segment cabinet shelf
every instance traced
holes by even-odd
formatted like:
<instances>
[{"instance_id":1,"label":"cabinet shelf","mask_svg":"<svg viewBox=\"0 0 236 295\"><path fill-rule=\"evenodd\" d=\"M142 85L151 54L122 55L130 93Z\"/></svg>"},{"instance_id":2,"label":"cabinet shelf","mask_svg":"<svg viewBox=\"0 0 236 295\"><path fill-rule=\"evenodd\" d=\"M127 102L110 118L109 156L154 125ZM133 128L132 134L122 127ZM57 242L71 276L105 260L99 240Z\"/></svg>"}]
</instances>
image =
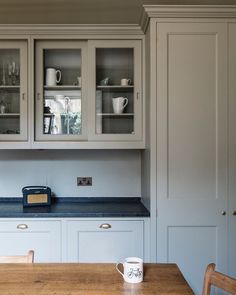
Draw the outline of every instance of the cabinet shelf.
<instances>
[{"instance_id":1,"label":"cabinet shelf","mask_svg":"<svg viewBox=\"0 0 236 295\"><path fill-rule=\"evenodd\" d=\"M0 89L19 89L20 87L20 85L0 85Z\"/></svg>"},{"instance_id":2,"label":"cabinet shelf","mask_svg":"<svg viewBox=\"0 0 236 295\"><path fill-rule=\"evenodd\" d=\"M67 97L67 96L71 99L76 99L74 100L78 99L78 100L82 98L80 96L66 95L64 96ZM53 100L55 100L55 96L51 96L45 95L45 97L44 98L48 100L48 99Z\"/></svg>"},{"instance_id":3,"label":"cabinet shelf","mask_svg":"<svg viewBox=\"0 0 236 295\"><path fill-rule=\"evenodd\" d=\"M105 86L101 85L97 85L97 89L132 89L135 87L132 85L123 86L121 85L103 85Z\"/></svg>"},{"instance_id":4,"label":"cabinet shelf","mask_svg":"<svg viewBox=\"0 0 236 295\"><path fill-rule=\"evenodd\" d=\"M123 116L125 117L130 116L134 116L134 113L123 113L119 114L113 113L98 113L95 115L99 116L103 116L118 117L123 117Z\"/></svg>"},{"instance_id":5,"label":"cabinet shelf","mask_svg":"<svg viewBox=\"0 0 236 295\"><path fill-rule=\"evenodd\" d=\"M50 86L46 86L45 84L44 89L47 90L80 90L81 88L81 86L73 85L62 85Z\"/></svg>"},{"instance_id":6,"label":"cabinet shelf","mask_svg":"<svg viewBox=\"0 0 236 295\"><path fill-rule=\"evenodd\" d=\"M77 115L80 113L78 112L69 112L68 114L66 113L60 113L60 116L66 116ZM52 117L56 114L53 113L44 113L44 117Z\"/></svg>"},{"instance_id":7,"label":"cabinet shelf","mask_svg":"<svg viewBox=\"0 0 236 295\"><path fill-rule=\"evenodd\" d=\"M18 113L3 113L5 114L0 114L0 118L8 118L12 117L13 118L18 117L21 115Z\"/></svg>"}]
</instances>

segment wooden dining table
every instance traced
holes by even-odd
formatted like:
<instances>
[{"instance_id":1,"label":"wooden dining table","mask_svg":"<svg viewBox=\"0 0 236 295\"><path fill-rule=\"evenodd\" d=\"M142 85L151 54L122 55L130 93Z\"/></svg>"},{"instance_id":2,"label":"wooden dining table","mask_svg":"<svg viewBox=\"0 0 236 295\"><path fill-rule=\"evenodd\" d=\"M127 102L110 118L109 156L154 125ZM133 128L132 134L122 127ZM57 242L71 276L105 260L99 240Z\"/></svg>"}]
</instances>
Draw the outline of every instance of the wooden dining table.
<instances>
[{"instance_id":1,"label":"wooden dining table","mask_svg":"<svg viewBox=\"0 0 236 295\"><path fill-rule=\"evenodd\" d=\"M0 294L3 295L155 295L162 295L166 294L177 295L186 295L194 294L190 287L184 278L181 272L176 264L144 264L144 279L142 283L133 284L124 282L123 278L116 270L115 264L91 263L59 263L55 264L51 263L36 263L32 264L0 264Z\"/></svg>"}]
</instances>

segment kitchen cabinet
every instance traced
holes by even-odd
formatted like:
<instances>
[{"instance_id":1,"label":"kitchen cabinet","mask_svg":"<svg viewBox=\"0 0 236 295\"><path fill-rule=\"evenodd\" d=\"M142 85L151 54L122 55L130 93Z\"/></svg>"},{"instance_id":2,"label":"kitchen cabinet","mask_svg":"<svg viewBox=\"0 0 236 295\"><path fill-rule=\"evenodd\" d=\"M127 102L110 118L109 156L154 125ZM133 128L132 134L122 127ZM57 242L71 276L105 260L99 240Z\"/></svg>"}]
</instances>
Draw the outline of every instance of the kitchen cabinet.
<instances>
[{"instance_id":1,"label":"kitchen cabinet","mask_svg":"<svg viewBox=\"0 0 236 295\"><path fill-rule=\"evenodd\" d=\"M145 120L145 101L143 95L143 81L144 71L143 54L143 45L144 35L138 27L128 26L123 28L114 26L111 33L110 29L102 27L93 28L89 26L81 28L80 26L44 28L36 25L32 27L17 27L17 33L14 26L7 29L7 39L5 28L0 26L0 149L104 149L139 149L145 147L145 134L144 130Z\"/></svg>"},{"instance_id":2,"label":"kitchen cabinet","mask_svg":"<svg viewBox=\"0 0 236 295\"><path fill-rule=\"evenodd\" d=\"M236 48L235 35L235 23L230 24L232 15L236 16L235 9L229 8L220 9L219 7L206 8L202 6L195 8L188 6L183 7L147 6L146 11L150 18L149 25L146 29L146 47L149 53L147 57L148 69L147 81L151 99L149 108L150 114L150 139L149 164L143 160L143 169L151 173L142 179L148 183L151 178L150 192L151 196L151 223L154 245L151 256L160 262L174 262L178 264L186 279L193 289L195 294L201 294L201 288L206 265L211 262L215 262L219 271L235 276L236 272L235 265L235 201L235 98L235 52ZM142 158L146 160L147 156L145 151ZM185 18L188 13L189 19Z\"/></svg>"},{"instance_id":3,"label":"kitchen cabinet","mask_svg":"<svg viewBox=\"0 0 236 295\"><path fill-rule=\"evenodd\" d=\"M236 247L236 188L236 136L235 132L236 120L236 77L236 23L229 23L229 57L228 61L229 67L229 194L228 215L228 219L229 226L228 233L228 253L228 261L229 275L236 277L236 255L235 251Z\"/></svg>"},{"instance_id":4,"label":"kitchen cabinet","mask_svg":"<svg viewBox=\"0 0 236 295\"><path fill-rule=\"evenodd\" d=\"M84 148L88 147L117 148L117 142L123 143L125 148L142 146L144 141L143 126L143 111L144 105L142 97L142 42L138 40L88 40L84 41L76 40L49 40L35 39L35 73L36 77L35 102L35 138L33 146L37 147L66 148Z\"/></svg>"},{"instance_id":5,"label":"kitchen cabinet","mask_svg":"<svg viewBox=\"0 0 236 295\"><path fill-rule=\"evenodd\" d=\"M86 72L87 65L86 54L86 43L78 41L50 41L36 40L36 53L35 57L36 61L36 120L36 140L45 140L52 141L71 140L76 141L85 139L87 135L86 128L86 116L87 118L85 82L87 81Z\"/></svg>"},{"instance_id":6,"label":"kitchen cabinet","mask_svg":"<svg viewBox=\"0 0 236 295\"><path fill-rule=\"evenodd\" d=\"M143 258L146 262L150 262L149 253L149 218L86 218L54 218L50 217L46 218L0 218L0 237L1 241L0 256L13 255L22 255L28 252L28 250L34 250L35 254L35 262L116 262L130 256L137 256ZM14 215L13 211L10 215Z\"/></svg>"},{"instance_id":7,"label":"kitchen cabinet","mask_svg":"<svg viewBox=\"0 0 236 295\"><path fill-rule=\"evenodd\" d=\"M91 64L90 69L91 85L89 98L91 96L90 105L90 110L92 115L90 119L90 140L113 141L136 141L142 139L142 112L143 108L142 99L142 70L141 41L137 40L89 40L89 55Z\"/></svg>"},{"instance_id":8,"label":"kitchen cabinet","mask_svg":"<svg viewBox=\"0 0 236 295\"><path fill-rule=\"evenodd\" d=\"M145 258L144 239L144 220L100 220L81 220L77 221L75 220L67 221L67 262L115 262L122 261L125 257L132 256L137 256L144 259Z\"/></svg>"},{"instance_id":9,"label":"kitchen cabinet","mask_svg":"<svg viewBox=\"0 0 236 295\"><path fill-rule=\"evenodd\" d=\"M0 241L1 239L0 255L24 255L30 250L34 250L35 254L35 262L61 262L61 225L60 221L31 220L27 219L22 219L6 220L0 219Z\"/></svg>"},{"instance_id":10,"label":"kitchen cabinet","mask_svg":"<svg viewBox=\"0 0 236 295\"><path fill-rule=\"evenodd\" d=\"M0 40L0 141L27 141L28 137L27 124L28 124L27 103L28 92L27 89L27 45L27 41L23 40Z\"/></svg>"}]
</instances>

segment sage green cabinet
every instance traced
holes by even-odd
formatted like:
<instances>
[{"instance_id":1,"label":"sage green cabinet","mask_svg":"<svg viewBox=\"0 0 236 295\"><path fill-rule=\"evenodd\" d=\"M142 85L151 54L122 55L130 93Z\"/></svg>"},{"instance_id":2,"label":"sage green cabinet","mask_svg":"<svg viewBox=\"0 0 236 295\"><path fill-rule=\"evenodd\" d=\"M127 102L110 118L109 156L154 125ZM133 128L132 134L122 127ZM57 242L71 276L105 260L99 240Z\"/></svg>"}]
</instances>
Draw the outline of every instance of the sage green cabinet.
<instances>
[{"instance_id":1,"label":"sage green cabinet","mask_svg":"<svg viewBox=\"0 0 236 295\"><path fill-rule=\"evenodd\" d=\"M27 125L28 120L27 111L27 98L28 94L27 87L27 41L23 40L1 40L0 43L0 141L27 141L28 136Z\"/></svg>"},{"instance_id":2,"label":"sage green cabinet","mask_svg":"<svg viewBox=\"0 0 236 295\"><path fill-rule=\"evenodd\" d=\"M229 249L228 260L228 274L231 276L236 277L236 255L235 251L236 247L236 151L236 136L235 132L236 120L236 61L236 23L229 23L229 58L228 62L229 66L229 134L229 180L228 184L229 186L228 217L228 245Z\"/></svg>"},{"instance_id":3,"label":"sage green cabinet","mask_svg":"<svg viewBox=\"0 0 236 295\"><path fill-rule=\"evenodd\" d=\"M83 41L73 40L51 40L35 39L35 113L35 136L33 145L44 148L119 148L116 143L122 143L124 148L144 147L143 126L142 75L142 40L87 40Z\"/></svg>"},{"instance_id":4,"label":"sage green cabinet","mask_svg":"<svg viewBox=\"0 0 236 295\"><path fill-rule=\"evenodd\" d=\"M38 220L32 219L26 219L20 218L12 220L6 219L0 219L0 241L1 239L0 255L4 256L7 255L24 255L30 250L34 250L35 254L35 262L61 262L62 249L61 242L61 224L60 220L46 221L42 219Z\"/></svg>"},{"instance_id":5,"label":"sage green cabinet","mask_svg":"<svg viewBox=\"0 0 236 295\"><path fill-rule=\"evenodd\" d=\"M145 259L144 238L144 220L110 220L112 219L105 220L98 220L75 220L67 221L67 262L115 262L122 261L125 257L132 256L136 256Z\"/></svg>"},{"instance_id":6,"label":"sage green cabinet","mask_svg":"<svg viewBox=\"0 0 236 295\"><path fill-rule=\"evenodd\" d=\"M142 72L141 41L137 40L89 40L90 72L91 79L89 91L90 103L90 111L92 115L89 120L90 130L89 138L92 140L107 141L140 141L142 138Z\"/></svg>"},{"instance_id":7,"label":"sage green cabinet","mask_svg":"<svg viewBox=\"0 0 236 295\"><path fill-rule=\"evenodd\" d=\"M86 93L85 89L87 60L86 59L86 42L74 41L52 41L36 40L36 70L35 68L36 79L36 140L43 140L54 141L69 140L76 141L86 139Z\"/></svg>"}]
</instances>

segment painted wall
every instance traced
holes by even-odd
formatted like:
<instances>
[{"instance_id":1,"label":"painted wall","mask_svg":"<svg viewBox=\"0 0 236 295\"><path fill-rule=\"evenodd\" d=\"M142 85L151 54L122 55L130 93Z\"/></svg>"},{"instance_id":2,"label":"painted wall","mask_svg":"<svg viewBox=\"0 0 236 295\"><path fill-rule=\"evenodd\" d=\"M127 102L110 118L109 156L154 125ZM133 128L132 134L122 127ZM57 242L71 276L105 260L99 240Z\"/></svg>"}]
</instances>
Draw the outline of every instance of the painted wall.
<instances>
[{"instance_id":1,"label":"painted wall","mask_svg":"<svg viewBox=\"0 0 236 295\"><path fill-rule=\"evenodd\" d=\"M22 195L21 190L23 186L32 185L43 185L47 184L58 197L141 197L141 158L140 151L133 151L125 150L121 151L111 150L100 150L94 151L78 150L33 150L27 151L23 150L11 151L2 150L0 153L0 197L17 197ZM93 176L93 185L90 187L78 187L76 180L77 176Z\"/></svg>"}]
</instances>

